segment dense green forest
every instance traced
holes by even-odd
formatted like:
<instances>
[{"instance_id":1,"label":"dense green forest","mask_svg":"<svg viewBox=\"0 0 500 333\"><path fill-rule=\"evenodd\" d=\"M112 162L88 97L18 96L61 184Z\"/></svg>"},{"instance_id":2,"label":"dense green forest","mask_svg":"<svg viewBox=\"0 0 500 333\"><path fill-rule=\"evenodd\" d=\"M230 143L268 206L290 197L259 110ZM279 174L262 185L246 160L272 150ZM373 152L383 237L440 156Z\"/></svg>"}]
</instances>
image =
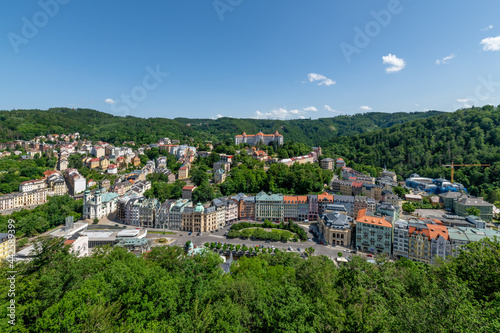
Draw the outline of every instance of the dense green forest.
<instances>
[{"instance_id":1,"label":"dense green forest","mask_svg":"<svg viewBox=\"0 0 500 333\"><path fill-rule=\"evenodd\" d=\"M471 243L457 258L433 266L406 260L390 262L380 257L375 265L356 256L344 266L337 268L331 260L324 256L314 256L304 260L294 253L260 254L252 258L242 258L232 266L230 274L224 274L219 265L221 261L217 254L210 252L188 258L181 247L156 247L143 259L121 248L99 251L89 257L75 258L63 244L63 240L44 241L33 261L15 266L15 327L9 325L7 313L10 300L7 291L11 285L9 269L0 269L0 302L0 332L300 332L393 332L397 333L442 332L500 332L500 280L497 275L500 264L500 240Z\"/></svg>"},{"instance_id":2,"label":"dense green forest","mask_svg":"<svg viewBox=\"0 0 500 333\"><path fill-rule=\"evenodd\" d=\"M292 140L311 145L315 145L332 136L357 134L406 122L415 119L425 118L441 114L437 111L406 113L370 113L313 120L269 120L222 118L216 120L175 118L177 119L155 118L120 117L98 111L87 109L52 108L48 110L24 110L0 111L0 141L7 141L17 139L29 140L38 135L45 135L51 133L62 133L79 132L83 138L106 141L115 144L120 144L125 141L134 141L139 144L156 142L163 137L168 137L178 139L194 138L198 141L211 140L218 142L226 140L233 142L234 136L245 131L249 134L261 131L271 133L278 131L284 135L285 140Z\"/></svg>"},{"instance_id":3,"label":"dense green forest","mask_svg":"<svg viewBox=\"0 0 500 333\"><path fill-rule=\"evenodd\" d=\"M304 195L323 191L325 184L329 184L333 176L333 171L321 169L318 164L294 164L290 167L281 163L272 164L266 172L263 168L263 163L247 157L245 158L240 158L241 162L239 166L232 168L230 172L230 178L220 185L220 190L223 195L230 195L236 193L257 193L261 191L286 194L293 194Z\"/></svg>"},{"instance_id":4,"label":"dense green forest","mask_svg":"<svg viewBox=\"0 0 500 333\"><path fill-rule=\"evenodd\" d=\"M18 191L20 183L26 181L43 177L43 172L49 169L53 169L57 162L57 158L49 156L42 156L35 159L21 160L18 156L12 155L13 156L5 157L0 159L0 194L7 194Z\"/></svg>"},{"instance_id":5,"label":"dense green forest","mask_svg":"<svg viewBox=\"0 0 500 333\"><path fill-rule=\"evenodd\" d=\"M400 175L406 177L413 173L417 173L421 176L436 177L443 176L450 180L450 169L440 165L453 163L458 164L475 164L480 163L491 164L491 167L469 167L455 168L455 181L463 183L473 194L486 196L493 202L500 200L500 193L496 193L500 187L500 108L488 105L481 108L464 109L430 118L415 120L391 127L353 136L334 138L322 146L328 154L340 155L355 163L381 167L385 165Z\"/></svg>"}]
</instances>

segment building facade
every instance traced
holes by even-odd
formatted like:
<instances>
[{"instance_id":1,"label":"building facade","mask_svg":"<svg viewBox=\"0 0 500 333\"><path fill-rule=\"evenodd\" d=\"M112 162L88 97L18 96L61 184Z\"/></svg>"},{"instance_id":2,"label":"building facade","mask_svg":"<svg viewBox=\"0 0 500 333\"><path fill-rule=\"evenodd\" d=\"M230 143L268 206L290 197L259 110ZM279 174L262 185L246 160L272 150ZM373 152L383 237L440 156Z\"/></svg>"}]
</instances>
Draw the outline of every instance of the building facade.
<instances>
[{"instance_id":1,"label":"building facade","mask_svg":"<svg viewBox=\"0 0 500 333\"><path fill-rule=\"evenodd\" d=\"M383 218L366 215L366 210L361 210L356 220L356 248L363 251L378 253L386 253L390 255L392 252L392 230L393 232L392 224Z\"/></svg>"},{"instance_id":2,"label":"building facade","mask_svg":"<svg viewBox=\"0 0 500 333\"><path fill-rule=\"evenodd\" d=\"M235 144L237 145L242 143L246 143L250 145L257 145L261 141L264 145L268 145L272 142L276 142L279 145L283 145L284 141L283 136L276 131L274 134L265 134L261 132L255 135L247 135L245 132L241 135L235 135Z\"/></svg>"},{"instance_id":3,"label":"building facade","mask_svg":"<svg viewBox=\"0 0 500 333\"><path fill-rule=\"evenodd\" d=\"M330 212L323 215L319 216L317 220L319 229L322 235L324 242L330 245L351 246L351 242L352 226L353 220L352 218L338 212Z\"/></svg>"},{"instance_id":4,"label":"building facade","mask_svg":"<svg viewBox=\"0 0 500 333\"><path fill-rule=\"evenodd\" d=\"M265 192L261 192L256 195L255 212L256 210L256 220L262 221L268 219L266 220L277 222L283 220L284 216L284 212L283 195L279 194L266 194Z\"/></svg>"},{"instance_id":5,"label":"building facade","mask_svg":"<svg viewBox=\"0 0 500 333\"><path fill-rule=\"evenodd\" d=\"M83 214L85 218L90 219L100 219L110 214L115 212L117 208L117 204L118 194L114 193L102 193L98 190L92 195L89 190L86 190L84 194Z\"/></svg>"},{"instance_id":6,"label":"building facade","mask_svg":"<svg viewBox=\"0 0 500 333\"><path fill-rule=\"evenodd\" d=\"M199 232L209 232L217 229L217 216L216 207L212 206L212 207L205 208L200 202L195 207L191 208L191 207L185 209L182 215L182 231Z\"/></svg>"}]
</instances>

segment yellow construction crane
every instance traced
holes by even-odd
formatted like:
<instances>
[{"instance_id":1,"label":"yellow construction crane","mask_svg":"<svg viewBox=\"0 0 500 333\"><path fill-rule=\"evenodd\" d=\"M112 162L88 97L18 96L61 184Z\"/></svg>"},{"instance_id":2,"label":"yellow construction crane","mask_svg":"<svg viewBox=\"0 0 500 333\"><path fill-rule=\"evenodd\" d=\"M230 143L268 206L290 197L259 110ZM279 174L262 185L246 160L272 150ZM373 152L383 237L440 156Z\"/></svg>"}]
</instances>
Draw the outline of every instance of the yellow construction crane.
<instances>
[{"instance_id":1,"label":"yellow construction crane","mask_svg":"<svg viewBox=\"0 0 500 333\"><path fill-rule=\"evenodd\" d=\"M452 161L451 165L441 165L444 167L451 167L451 183L454 183L454 167L471 166L482 166L487 167L485 166L490 166L490 164L454 164Z\"/></svg>"}]
</instances>

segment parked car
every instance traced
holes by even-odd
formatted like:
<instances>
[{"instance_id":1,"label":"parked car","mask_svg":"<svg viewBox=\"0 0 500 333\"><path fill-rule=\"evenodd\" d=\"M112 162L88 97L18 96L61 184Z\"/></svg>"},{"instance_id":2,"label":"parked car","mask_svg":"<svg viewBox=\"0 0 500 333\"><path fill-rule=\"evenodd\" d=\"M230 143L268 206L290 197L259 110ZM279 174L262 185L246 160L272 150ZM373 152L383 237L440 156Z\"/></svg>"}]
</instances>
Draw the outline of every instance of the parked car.
<instances>
[{"instance_id":1,"label":"parked car","mask_svg":"<svg viewBox=\"0 0 500 333\"><path fill-rule=\"evenodd\" d=\"M292 247L289 246L288 249L289 251L293 251Z\"/></svg>"},{"instance_id":2,"label":"parked car","mask_svg":"<svg viewBox=\"0 0 500 333\"><path fill-rule=\"evenodd\" d=\"M371 254L367 254L367 257L373 257L373 255Z\"/></svg>"},{"instance_id":3,"label":"parked car","mask_svg":"<svg viewBox=\"0 0 500 333\"><path fill-rule=\"evenodd\" d=\"M190 236L192 233L193 232L189 232L188 235Z\"/></svg>"},{"instance_id":4,"label":"parked car","mask_svg":"<svg viewBox=\"0 0 500 333\"><path fill-rule=\"evenodd\" d=\"M300 252L301 252L301 248L297 248L297 251Z\"/></svg>"},{"instance_id":5,"label":"parked car","mask_svg":"<svg viewBox=\"0 0 500 333\"><path fill-rule=\"evenodd\" d=\"M345 252L349 253L351 251L347 250L342 251Z\"/></svg>"}]
</instances>

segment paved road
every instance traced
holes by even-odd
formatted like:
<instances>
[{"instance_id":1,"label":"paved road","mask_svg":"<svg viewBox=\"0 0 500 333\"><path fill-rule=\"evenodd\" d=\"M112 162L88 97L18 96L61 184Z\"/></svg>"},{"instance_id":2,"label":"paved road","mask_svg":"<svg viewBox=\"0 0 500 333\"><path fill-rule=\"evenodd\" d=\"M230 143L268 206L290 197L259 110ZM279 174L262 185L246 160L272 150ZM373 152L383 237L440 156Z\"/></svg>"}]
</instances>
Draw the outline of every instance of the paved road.
<instances>
[{"instance_id":1,"label":"paved road","mask_svg":"<svg viewBox=\"0 0 500 333\"><path fill-rule=\"evenodd\" d=\"M215 242L228 243L228 244L252 246L263 245L266 247L271 247L273 246L278 249L288 251L288 247L292 247L293 251L297 253L297 249L300 248L302 254L305 248L312 247L315 249L314 255L325 255L333 259L337 257L339 252L344 252L347 248L339 246L326 246L319 244L316 240L312 238L312 234L308 233L312 241L298 242L278 242L244 239L227 239L223 234L230 228L226 227L217 232L209 233L203 233L200 237L195 233L191 233L176 231L176 235L152 233L148 233L148 238L170 238L176 240L170 244L173 245L184 246L187 241L192 241L194 245L203 245L206 243ZM163 231L160 229L150 229L150 231ZM308 227L303 226L308 232ZM344 257L348 253L343 253Z\"/></svg>"}]
</instances>

